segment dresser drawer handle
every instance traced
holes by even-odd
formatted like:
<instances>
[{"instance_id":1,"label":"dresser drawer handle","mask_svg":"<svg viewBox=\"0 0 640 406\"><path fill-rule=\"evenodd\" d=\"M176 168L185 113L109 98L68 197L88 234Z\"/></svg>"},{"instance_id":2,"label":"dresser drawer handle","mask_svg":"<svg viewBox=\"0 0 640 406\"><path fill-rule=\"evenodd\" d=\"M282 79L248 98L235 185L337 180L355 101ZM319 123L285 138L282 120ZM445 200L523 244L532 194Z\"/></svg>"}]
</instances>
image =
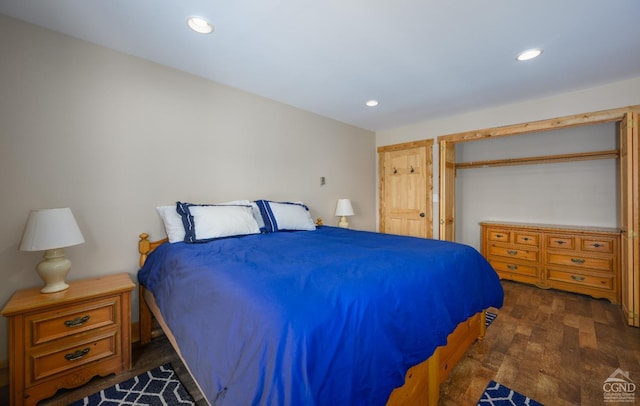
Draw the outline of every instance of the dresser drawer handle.
<instances>
[{"instance_id":1,"label":"dresser drawer handle","mask_svg":"<svg viewBox=\"0 0 640 406\"><path fill-rule=\"evenodd\" d=\"M507 268L511 270L517 270L518 268L518 266L516 265L511 264L507 265Z\"/></svg>"},{"instance_id":2,"label":"dresser drawer handle","mask_svg":"<svg viewBox=\"0 0 640 406\"><path fill-rule=\"evenodd\" d=\"M575 258L571 258L571 262L578 264L582 264L585 263L585 259Z\"/></svg>"},{"instance_id":3,"label":"dresser drawer handle","mask_svg":"<svg viewBox=\"0 0 640 406\"><path fill-rule=\"evenodd\" d=\"M603 244L595 243L591 245L593 246L591 247L598 248L604 246Z\"/></svg>"},{"instance_id":4,"label":"dresser drawer handle","mask_svg":"<svg viewBox=\"0 0 640 406\"><path fill-rule=\"evenodd\" d=\"M531 239L528 237L524 237L523 239L524 241L528 241Z\"/></svg>"},{"instance_id":5,"label":"dresser drawer handle","mask_svg":"<svg viewBox=\"0 0 640 406\"><path fill-rule=\"evenodd\" d=\"M517 255L518 253L518 251L514 250L507 250L507 253L510 255Z\"/></svg>"},{"instance_id":6,"label":"dresser drawer handle","mask_svg":"<svg viewBox=\"0 0 640 406\"><path fill-rule=\"evenodd\" d=\"M82 350L78 350L73 353L66 354L65 357L68 361L73 361L81 358L88 354L90 350L90 348L86 348Z\"/></svg>"},{"instance_id":7,"label":"dresser drawer handle","mask_svg":"<svg viewBox=\"0 0 640 406\"><path fill-rule=\"evenodd\" d=\"M496 234L496 238L500 238L504 236L500 234Z\"/></svg>"},{"instance_id":8,"label":"dresser drawer handle","mask_svg":"<svg viewBox=\"0 0 640 406\"><path fill-rule=\"evenodd\" d=\"M76 317L76 318L72 320L68 320L64 322L65 326L70 327L76 327L85 323L90 319L90 315L87 315L83 317Z\"/></svg>"},{"instance_id":9,"label":"dresser drawer handle","mask_svg":"<svg viewBox=\"0 0 640 406\"><path fill-rule=\"evenodd\" d=\"M571 279L575 280L576 281L581 282L585 280L585 277L583 276L571 275Z\"/></svg>"},{"instance_id":10,"label":"dresser drawer handle","mask_svg":"<svg viewBox=\"0 0 640 406\"><path fill-rule=\"evenodd\" d=\"M565 244L567 242L563 240L556 240L555 243L559 245Z\"/></svg>"}]
</instances>

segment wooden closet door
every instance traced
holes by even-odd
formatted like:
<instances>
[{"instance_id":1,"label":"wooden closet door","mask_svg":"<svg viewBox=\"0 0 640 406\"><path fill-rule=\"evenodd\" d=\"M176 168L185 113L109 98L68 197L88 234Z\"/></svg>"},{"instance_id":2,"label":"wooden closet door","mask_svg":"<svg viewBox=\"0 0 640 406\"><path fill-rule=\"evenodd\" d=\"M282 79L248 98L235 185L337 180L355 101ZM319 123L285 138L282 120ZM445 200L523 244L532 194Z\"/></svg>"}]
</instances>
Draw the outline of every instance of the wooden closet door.
<instances>
[{"instance_id":1,"label":"wooden closet door","mask_svg":"<svg viewBox=\"0 0 640 406\"><path fill-rule=\"evenodd\" d=\"M380 232L427 238L431 238L433 234L432 227L432 148L433 140L421 141L382 147L378 148L379 158L380 193Z\"/></svg>"},{"instance_id":2,"label":"wooden closet door","mask_svg":"<svg viewBox=\"0 0 640 406\"><path fill-rule=\"evenodd\" d=\"M640 209L639 205L640 191L640 170L639 166L640 154L640 142L638 132L638 120L639 116L637 111L626 115L620 122L620 154L621 222L622 237L621 264L621 279L622 307L629 325L640 327L640 235Z\"/></svg>"}]
</instances>

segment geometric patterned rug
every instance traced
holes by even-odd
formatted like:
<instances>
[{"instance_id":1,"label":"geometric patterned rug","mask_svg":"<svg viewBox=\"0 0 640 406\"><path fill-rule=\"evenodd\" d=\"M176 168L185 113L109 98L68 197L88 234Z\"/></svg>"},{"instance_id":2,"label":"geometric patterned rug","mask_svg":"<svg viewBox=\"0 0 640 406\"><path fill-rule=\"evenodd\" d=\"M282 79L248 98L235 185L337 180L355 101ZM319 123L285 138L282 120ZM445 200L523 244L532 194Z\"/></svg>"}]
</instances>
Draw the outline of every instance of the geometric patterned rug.
<instances>
[{"instance_id":1,"label":"geometric patterned rug","mask_svg":"<svg viewBox=\"0 0 640 406\"><path fill-rule=\"evenodd\" d=\"M477 403L477 406L543 406L542 404L534 400L492 380L489 383L480 399Z\"/></svg>"},{"instance_id":2,"label":"geometric patterned rug","mask_svg":"<svg viewBox=\"0 0 640 406\"><path fill-rule=\"evenodd\" d=\"M489 327L492 322L494 321L497 316L497 314L492 312L486 311L485 326L488 327Z\"/></svg>"},{"instance_id":3,"label":"geometric patterned rug","mask_svg":"<svg viewBox=\"0 0 640 406\"><path fill-rule=\"evenodd\" d=\"M96 393L74 403L70 406L112 406L119 405L136 406L140 405L159 406L194 406L195 404L193 400L177 377L170 364L165 364L133 378Z\"/></svg>"}]
</instances>

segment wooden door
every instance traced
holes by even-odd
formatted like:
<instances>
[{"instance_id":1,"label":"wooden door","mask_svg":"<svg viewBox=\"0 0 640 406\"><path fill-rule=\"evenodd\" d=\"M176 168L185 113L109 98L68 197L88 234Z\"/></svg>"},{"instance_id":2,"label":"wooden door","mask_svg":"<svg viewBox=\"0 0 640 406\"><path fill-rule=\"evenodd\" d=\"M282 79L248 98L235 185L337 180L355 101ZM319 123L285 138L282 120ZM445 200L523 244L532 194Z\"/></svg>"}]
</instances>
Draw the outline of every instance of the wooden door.
<instances>
[{"instance_id":1,"label":"wooden door","mask_svg":"<svg viewBox=\"0 0 640 406\"><path fill-rule=\"evenodd\" d=\"M455 241L455 223L454 219L455 203L455 143L439 140L440 149L439 160L440 161L439 170L439 193L440 197L439 204L439 240Z\"/></svg>"},{"instance_id":2,"label":"wooden door","mask_svg":"<svg viewBox=\"0 0 640 406\"><path fill-rule=\"evenodd\" d=\"M638 234L640 230L640 209L639 205L640 191L640 169L638 163L640 159L640 143L638 133L638 112L627 113L620 123L620 165L621 211L620 221L622 234L621 271L621 278L622 308L629 324L640 328L640 238Z\"/></svg>"},{"instance_id":3,"label":"wooden door","mask_svg":"<svg viewBox=\"0 0 640 406\"><path fill-rule=\"evenodd\" d=\"M380 215L379 232L427 238L431 238L433 234L432 211L432 151L433 139L416 142L387 146L378 148L379 157Z\"/></svg>"}]
</instances>

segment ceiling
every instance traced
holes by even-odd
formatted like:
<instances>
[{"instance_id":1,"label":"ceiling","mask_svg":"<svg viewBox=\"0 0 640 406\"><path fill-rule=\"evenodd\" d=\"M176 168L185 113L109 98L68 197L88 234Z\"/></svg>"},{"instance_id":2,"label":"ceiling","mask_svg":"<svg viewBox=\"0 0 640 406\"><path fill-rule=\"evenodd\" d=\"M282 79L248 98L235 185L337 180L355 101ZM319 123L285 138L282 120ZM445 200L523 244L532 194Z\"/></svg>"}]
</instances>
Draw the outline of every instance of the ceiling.
<instances>
[{"instance_id":1,"label":"ceiling","mask_svg":"<svg viewBox=\"0 0 640 406\"><path fill-rule=\"evenodd\" d=\"M640 76L640 0L322 0L0 0L0 13L78 38L187 72L356 126L375 131L394 128L443 116L565 92ZM211 35L196 34L187 28L186 18L193 15L206 17L216 28ZM539 58L520 63L514 58L520 52L537 46L545 51ZM368 99L379 99L380 105L374 108L364 106Z\"/></svg>"}]
</instances>

